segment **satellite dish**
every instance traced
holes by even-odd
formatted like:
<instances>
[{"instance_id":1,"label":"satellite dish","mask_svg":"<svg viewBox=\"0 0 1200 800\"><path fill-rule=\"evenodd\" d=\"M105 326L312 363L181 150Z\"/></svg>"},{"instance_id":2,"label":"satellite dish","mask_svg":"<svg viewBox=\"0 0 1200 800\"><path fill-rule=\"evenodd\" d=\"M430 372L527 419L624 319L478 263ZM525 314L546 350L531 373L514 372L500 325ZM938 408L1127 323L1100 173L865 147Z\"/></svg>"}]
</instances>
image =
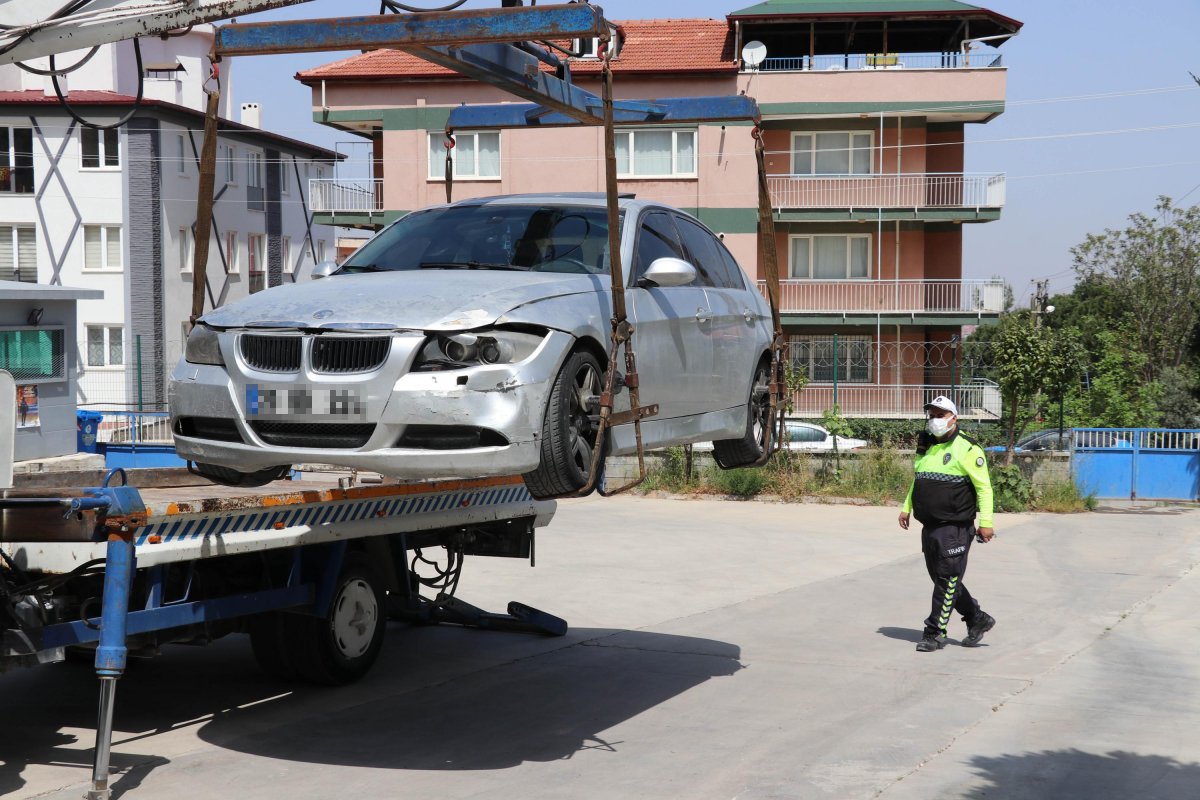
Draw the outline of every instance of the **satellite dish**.
<instances>
[{"instance_id":1,"label":"satellite dish","mask_svg":"<svg viewBox=\"0 0 1200 800\"><path fill-rule=\"evenodd\" d=\"M748 43L744 46L741 52L742 59L746 67L750 69L755 69L765 60L767 53L767 49L764 43L756 40Z\"/></svg>"}]
</instances>

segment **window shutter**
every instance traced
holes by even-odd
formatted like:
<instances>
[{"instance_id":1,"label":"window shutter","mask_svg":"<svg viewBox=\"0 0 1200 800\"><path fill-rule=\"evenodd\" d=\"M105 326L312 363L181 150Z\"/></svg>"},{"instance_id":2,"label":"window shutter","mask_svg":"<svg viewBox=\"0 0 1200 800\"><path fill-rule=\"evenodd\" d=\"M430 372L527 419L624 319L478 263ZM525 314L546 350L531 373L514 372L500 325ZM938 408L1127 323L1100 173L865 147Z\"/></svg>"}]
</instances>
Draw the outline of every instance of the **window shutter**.
<instances>
[{"instance_id":1,"label":"window shutter","mask_svg":"<svg viewBox=\"0 0 1200 800\"><path fill-rule=\"evenodd\" d=\"M100 269L103 265L102 258L101 227L89 225L84 227L84 239L85 269Z\"/></svg>"},{"instance_id":2,"label":"window shutter","mask_svg":"<svg viewBox=\"0 0 1200 800\"><path fill-rule=\"evenodd\" d=\"M25 282L37 283L36 233L33 227L17 228L17 241L18 245L17 256L17 264L19 280Z\"/></svg>"},{"instance_id":3,"label":"window shutter","mask_svg":"<svg viewBox=\"0 0 1200 800\"><path fill-rule=\"evenodd\" d=\"M121 249L121 228L116 226L111 226L106 229L107 237L107 260L106 265L110 268L118 268L122 266Z\"/></svg>"}]
</instances>

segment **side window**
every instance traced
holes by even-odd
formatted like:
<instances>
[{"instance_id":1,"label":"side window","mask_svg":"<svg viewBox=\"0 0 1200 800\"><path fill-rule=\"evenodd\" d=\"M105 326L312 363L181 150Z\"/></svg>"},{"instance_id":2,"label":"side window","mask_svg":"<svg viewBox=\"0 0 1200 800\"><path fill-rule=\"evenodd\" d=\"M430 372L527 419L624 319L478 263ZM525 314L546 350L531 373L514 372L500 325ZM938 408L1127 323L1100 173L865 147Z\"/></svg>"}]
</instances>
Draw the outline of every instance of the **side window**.
<instances>
[{"instance_id":1,"label":"side window","mask_svg":"<svg viewBox=\"0 0 1200 800\"><path fill-rule=\"evenodd\" d=\"M654 260L665 257L687 259L670 216L666 213L654 212L644 217L639 231L635 262L635 280L641 278Z\"/></svg>"},{"instance_id":2,"label":"side window","mask_svg":"<svg viewBox=\"0 0 1200 800\"><path fill-rule=\"evenodd\" d=\"M726 281L725 285L729 288L744 290L746 286L744 274L736 260L720 240L717 240L717 247L723 263L724 267L723 275Z\"/></svg>"},{"instance_id":3,"label":"side window","mask_svg":"<svg viewBox=\"0 0 1200 800\"><path fill-rule=\"evenodd\" d=\"M723 266L713 236L706 230L692 221L685 218L677 218L676 222L684 244L689 254L689 262L695 266L699 274L697 283L704 286L715 287L723 286L720 276Z\"/></svg>"},{"instance_id":4,"label":"side window","mask_svg":"<svg viewBox=\"0 0 1200 800\"><path fill-rule=\"evenodd\" d=\"M802 425L789 427L789 440L792 442L823 442L825 439L825 434L820 430L813 427Z\"/></svg>"}]
</instances>

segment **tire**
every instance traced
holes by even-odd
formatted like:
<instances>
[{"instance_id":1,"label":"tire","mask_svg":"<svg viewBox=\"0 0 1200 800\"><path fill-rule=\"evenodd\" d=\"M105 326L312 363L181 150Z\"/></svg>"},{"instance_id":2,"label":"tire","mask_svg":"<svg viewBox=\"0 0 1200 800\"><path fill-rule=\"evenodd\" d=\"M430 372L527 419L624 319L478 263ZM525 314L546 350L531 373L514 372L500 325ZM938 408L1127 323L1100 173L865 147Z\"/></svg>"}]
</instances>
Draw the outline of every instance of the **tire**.
<instances>
[{"instance_id":1,"label":"tire","mask_svg":"<svg viewBox=\"0 0 1200 800\"><path fill-rule=\"evenodd\" d=\"M273 678L283 681L295 680L297 674L284 639L282 614L276 612L269 612L251 617L247 622L247 631L250 637L253 654L257 663L264 673Z\"/></svg>"},{"instance_id":2,"label":"tire","mask_svg":"<svg viewBox=\"0 0 1200 800\"><path fill-rule=\"evenodd\" d=\"M283 614L282 634L285 648L292 666L301 678L314 683L329 685L343 685L357 681L367 673L375 661L382 646L387 618L384 585L363 553L348 553L336 583L328 614L321 618L296 614Z\"/></svg>"},{"instance_id":3,"label":"tire","mask_svg":"<svg viewBox=\"0 0 1200 800\"><path fill-rule=\"evenodd\" d=\"M773 437L769 398L770 384L770 363L764 359L756 367L749 394L746 430L742 437L736 439L718 440L713 443L714 459L723 470L750 465L759 460Z\"/></svg>"},{"instance_id":4,"label":"tire","mask_svg":"<svg viewBox=\"0 0 1200 800\"><path fill-rule=\"evenodd\" d=\"M233 487L250 488L260 487L285 477L291 471L291 465L276 466L249 473L244 473L232 468L196 462L193 467L195 473L217 484Z\"/></svg>"},{"instance_id":5,"label":"tire","mask_svg":"<svg viewBox=\"0 0 1200 800\"><path fill-rule=\"evenodd\" d=\"M592 395L598 396L602 390L603 372L596 357L585 351L575 351L569 355L554 382L543 421L541 440L541 460L538 468L523 475L527 489L536 499L545 499L574 493L586 485L590 476L591 459L595 447L596 419L588 407L587 398Z\"/></svg>"}]
</instances>

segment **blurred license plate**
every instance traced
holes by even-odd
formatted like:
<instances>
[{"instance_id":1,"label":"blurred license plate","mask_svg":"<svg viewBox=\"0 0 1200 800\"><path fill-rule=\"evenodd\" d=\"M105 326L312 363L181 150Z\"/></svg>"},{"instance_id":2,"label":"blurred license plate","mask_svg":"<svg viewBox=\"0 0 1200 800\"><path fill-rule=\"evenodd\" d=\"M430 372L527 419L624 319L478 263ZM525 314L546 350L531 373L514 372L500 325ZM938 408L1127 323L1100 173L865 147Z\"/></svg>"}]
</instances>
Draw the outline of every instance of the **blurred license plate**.
<instances>
[{"instance_id":1,"label":"blurred license plate","mask_svg":"<svg viewBox=\"0 0 1200 800\"><path fill-rule=\"evenodd\" d=\"M299 415L361 418L364 414L365 407L358 389L314 387L261 387L250 383L246 389L246 403L247 415L251 417L269 417Z\"/></svg>"}]
</instances>

